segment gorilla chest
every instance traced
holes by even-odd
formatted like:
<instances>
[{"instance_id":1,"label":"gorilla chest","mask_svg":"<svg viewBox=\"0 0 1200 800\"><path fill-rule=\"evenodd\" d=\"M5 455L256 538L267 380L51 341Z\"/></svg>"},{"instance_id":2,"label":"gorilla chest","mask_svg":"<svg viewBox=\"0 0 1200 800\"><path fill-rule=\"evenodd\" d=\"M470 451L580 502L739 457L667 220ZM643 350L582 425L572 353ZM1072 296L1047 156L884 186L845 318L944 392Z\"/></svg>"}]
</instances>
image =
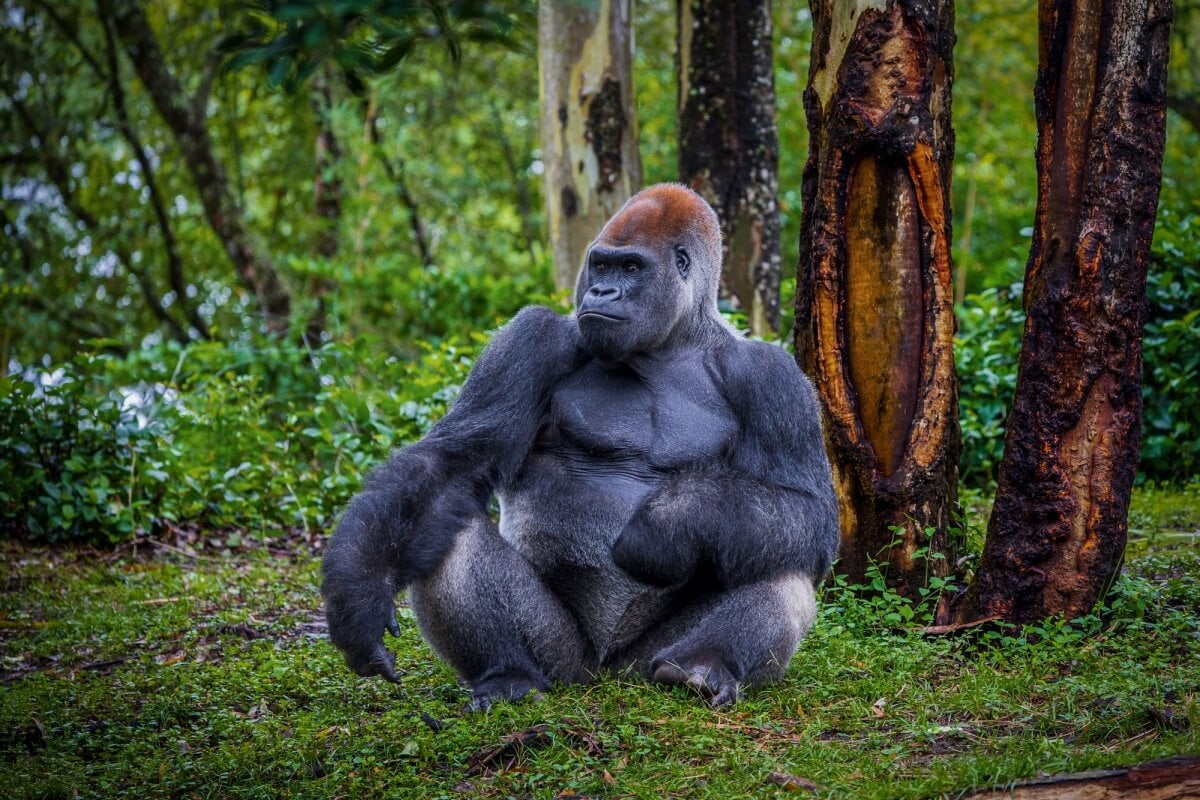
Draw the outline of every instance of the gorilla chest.
<instances>
[{"instance_id":1,"label":"gorilla chest","mask_svg":"<svg viewBox=\"0 0 1200 800\"><path fill-rule=\"evenodd\" d=\"M650 376L641 376L626 369L605 369L596 364L589 365L566 380L553 394L546 426L538 445L570 455L602 474L607 464L655 473L723 455L736 434L736 421L700 361L685 361L665 366Z\"/></svg>"}]
</instances>

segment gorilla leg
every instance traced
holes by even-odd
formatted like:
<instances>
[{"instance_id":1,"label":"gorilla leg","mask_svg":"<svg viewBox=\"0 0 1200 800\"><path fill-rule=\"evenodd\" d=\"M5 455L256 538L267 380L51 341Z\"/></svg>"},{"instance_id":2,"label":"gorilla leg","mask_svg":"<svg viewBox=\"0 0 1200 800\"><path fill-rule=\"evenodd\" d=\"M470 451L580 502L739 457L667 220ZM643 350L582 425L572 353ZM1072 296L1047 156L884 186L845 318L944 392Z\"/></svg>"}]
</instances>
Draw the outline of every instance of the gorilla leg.
<instances>
[{"instance_id":1,"label":"gorilla leg","mask_svg":"<svg viewBox=\"0 0 1200 800\"><path fill-rule=\"evenodd\" d=\"M750 584L722 593L701 597L646 634L615 661L634 668L660 683L689 685L710 699L715 707L736 701L742 684L756 685L778 680L813 621L816 611L813 582L804 575L793 575Z\"/></svg>"},{"instance_id":2,"label":"gorilla leg","mask_svg":"<svg viewBox=\"0 0 1200 800\"><path fill-rule=\"evenodd\" d=\"M495 523L481 518L460 533L451 554L433 574L412 586L412 605L421 631L434 650L472 686L475 708L487 708L493 699L519 699L532 690L547 689L551 681L575 682L587 679L596 666L574 617L542 582L525 559L501 537Z\"/></svg>"}]
</instances>

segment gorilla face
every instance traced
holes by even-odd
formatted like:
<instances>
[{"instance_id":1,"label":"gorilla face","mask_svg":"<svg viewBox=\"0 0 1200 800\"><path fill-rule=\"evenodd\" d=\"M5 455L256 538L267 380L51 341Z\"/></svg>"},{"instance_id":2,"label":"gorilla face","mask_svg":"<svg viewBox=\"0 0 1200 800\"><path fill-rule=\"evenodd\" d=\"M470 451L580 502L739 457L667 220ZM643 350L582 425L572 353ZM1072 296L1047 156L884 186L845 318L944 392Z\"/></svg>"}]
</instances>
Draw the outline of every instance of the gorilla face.
<instances>
[{"instance_id":1,"label":"gorilla face","mask_svg":"<svg viewBox=\"0 0 1200 800\"><path fill-rule=\"evenodd\" d=\"M618 363L636 354L651 352L686 334L702 316L716 316L716 282L720 261L720 234L714 213L704 200L684 186L662 185L649 188L633 197L607 225L589 249L575 290L576 318L584 344L601 362Z\"/></svg>"}]
</instances>

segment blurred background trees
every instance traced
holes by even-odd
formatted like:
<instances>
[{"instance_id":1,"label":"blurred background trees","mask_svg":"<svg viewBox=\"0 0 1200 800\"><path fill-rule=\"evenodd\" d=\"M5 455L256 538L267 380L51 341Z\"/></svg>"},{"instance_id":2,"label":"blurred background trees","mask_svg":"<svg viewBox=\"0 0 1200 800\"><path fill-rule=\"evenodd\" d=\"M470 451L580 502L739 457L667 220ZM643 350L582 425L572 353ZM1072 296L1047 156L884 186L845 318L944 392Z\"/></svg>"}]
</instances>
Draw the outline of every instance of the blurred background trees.
<instances>
[{"instance_id":1,"label":"blurred background trees","mask_svg":"<svg viewBox=\"0 0 1200 800\"><path fill-rule=\"evenodd\" d=\"M556 155L541 150L537 14L532 2L181 2L7 0L0 38L0 358L8 367L0 385L0 515L17 534L64 538L181 525L321 527L345 499L366 466L437 418L487 331L529 302L567 307L555 264L555 224L544 189ZM961 480L967 488L988 488L996 481L1024 319L1020 284L1034 231L1036 126L1031 92L1037 75L1037 4L963 0L956 3L951 248L962 425ZM1141 479L1183 482L1200 470L1200 182L1200 134L1188 109L1200 90L1196 2L1180 0L1172 40L1165 163L1149 278ZM686 37L676 3L653 1L633 8L632 86L622 84L623 144L635 145L643 183L697 179L693 89L737 91L736 81L764 78L751 62L705 71L705 36ZM776 3L771 10L771 50L778 152L764 136L760 156L778 171L756 180L776 195L780 268L778 305L772 307L770 230L764 227L753 285L769 296L747 303L734 278L723 306L735 324L786 342L793 324L808 129L803 106L815 22L806 5ZM694 26L725 8L758 4L686 4ZM712 115L715 145L746 133ZM724 188L726 217L749 205Z\"/></svg>"}]
</instances>

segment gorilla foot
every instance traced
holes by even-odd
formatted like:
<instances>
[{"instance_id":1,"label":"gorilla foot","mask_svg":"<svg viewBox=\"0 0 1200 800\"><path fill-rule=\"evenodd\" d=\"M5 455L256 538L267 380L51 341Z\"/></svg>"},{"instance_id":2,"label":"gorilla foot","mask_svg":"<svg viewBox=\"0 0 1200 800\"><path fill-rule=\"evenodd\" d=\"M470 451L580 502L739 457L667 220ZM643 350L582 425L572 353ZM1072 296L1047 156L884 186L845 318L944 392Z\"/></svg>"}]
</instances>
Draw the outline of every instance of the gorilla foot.
<instances>
[{"instance_id":1,"label":"gorilla foot","mask_svg":"<svg viewBox=\"0 0 1200 800\"><path fill-rule=\"evenodd\" d=\"M741 686L735 677L723 666L719 664L699 663L687 666L671 661L664 661L655 666L652 676L652 681L670 685L681 685L691 689L707 699L710 705L715 708L734 704L741 696Z\"/></svg>"},{"instance_id":2,"label":"gorilla foot","mask_svg":"<svg viewBox=\"0 0 1200 800\"><path fill-rule=\"evenodd\" d=\"M473 684L471 701L466 708L470 711L488 711L496 701L516 702L527 697L537 700L542 697L541 690L549 689L549 683L542 675L533 676L523 671L513 671L487 677Z\"/></svg>"}]
</instances>

